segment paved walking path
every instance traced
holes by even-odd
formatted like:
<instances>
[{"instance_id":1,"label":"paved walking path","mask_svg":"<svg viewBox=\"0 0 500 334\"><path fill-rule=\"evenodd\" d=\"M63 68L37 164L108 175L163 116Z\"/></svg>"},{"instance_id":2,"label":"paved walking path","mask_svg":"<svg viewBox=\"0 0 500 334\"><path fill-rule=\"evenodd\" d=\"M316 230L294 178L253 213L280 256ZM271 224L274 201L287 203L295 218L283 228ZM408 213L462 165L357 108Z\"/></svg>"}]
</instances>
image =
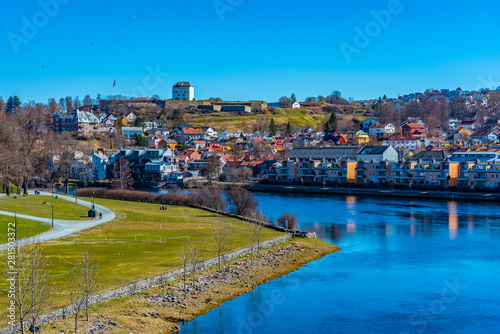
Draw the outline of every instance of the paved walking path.
<instances>
[{"instance_id":1,"label":"paved walking path","mask_svg":"<svg viewBox=\"0 0 500 334\"><path fill-rule=\"evenodd\" d=\"M95 208L97 212L97 217L98 218L84 221L78 221L54 219L54 228L51 230L36 236L35 239L31 238L25 239L31 241L35 240L42 242L55 239L75 233L90 228L109 222L115 219L116 217L115 213L111 210L101 205L95 204ZM52 218L43 218L20 214L17 214L17 217L35 221L37 221L51 225L52 223ZM92 203L78 198L78 204L90 208L92 207ZM65 195L57 194L58 198L69 201L75 201L74 197ZM0 215L10 216L14 216L14 213L0 210ZM0 251L7 249L8 244L2 244L0 247ZM51 193L44 192L40 192L40 195L51 196ZM102 213L102 219L99 219L99 213ZM28 194L35 196L33 191Z\"/></svg>"}]
</instances>

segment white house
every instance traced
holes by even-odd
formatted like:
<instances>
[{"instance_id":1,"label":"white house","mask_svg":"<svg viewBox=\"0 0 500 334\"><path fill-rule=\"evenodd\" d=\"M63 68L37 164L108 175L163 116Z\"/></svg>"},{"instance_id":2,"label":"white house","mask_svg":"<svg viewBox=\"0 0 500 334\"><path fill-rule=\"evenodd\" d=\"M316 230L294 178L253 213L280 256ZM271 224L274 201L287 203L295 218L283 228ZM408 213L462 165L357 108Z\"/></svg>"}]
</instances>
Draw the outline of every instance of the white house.
<instances>
[{"instance_id":1,"label":"white house","mask_svg":"<svg viewBox=\"0 0 500 334\"><path fill-rule=\"evenodd\" d=\"M300 109L300 107L301 107L299 102L295 102L292 104L292 108L296 109Z\"/></svg>"},{"instance_id":2,"label":"white house","mask_svg":"<svg viewBox=\"0 0 500 334\"><path fill-rule=\"evenodd\" d=\"M230 131L226 130L220 133L219 134L219 139L223 139L238 138L240 137L241 130L235 131Z\"/></svg>"},{"instance_id":3,"label":"white house","mask_svg":"<svg viewBox=\"0 0 500 334\"><path fill-rule=\"evenodd\" d=\"M391 146L364 146L357 154L357 161L370 162L380 162L384 161L389 162L398 162L398 154L396 150Z\"/></svg>"},{"instance_id":4,"label":"white house","mask_svg":"<svg viewBox=\"0 0 500 334\"><path fill-rule=\"evenodd\" d=\"M395 126L390 123L386 124L382 124L378 123L373 125L369 128L369 135L378 137L385 136L389 136L394 134L395 132Z\"/></svg>"},{"instance_id":5,"label":"white house","mask_svg":"<svg viewBox=\"0 0 500 334\"><path fill-rule=\"evenodd\" d=\"M211 138L216 138L218 136L218 132L212 127L202 127L203 130L206 136L206 137Z\"/></svg>"},{"instance_id":6,"label":"white house","mask_svg":"<svg viewBox=\"0 0 500 334\"><path fill-rule=\"evenodd\" d=\"M389 146L389 145L400 151L411 151L416 149L420 149L422 147L422 143L419 141L413 138L407 136L401 135L394 135L389 138L383 141L383 145L385 146Z\"/></svg>"},{"instance_id":7,"label":"white house","mask_svg":"<svg viewBox=\"0 0 500 334\"><path fill-rule=\"evenodd\" d=\"M194 86L193 86L188 82L178 82L173 86L172 93L172 100L185 100L190 101L194 100Z\"/></svg>"},{"instance_id":8,"label":"white house","mask_svg":"<svg viewBox=\"0 0 500 334\"><path fill-rule=\"evenodd\" d=\"M92 159L92 179L95 180L102 180L106 179L106 174L107 164L109 160L108 156L105 155L100 152L93 152Z\"/></svg>"}]
</instances>

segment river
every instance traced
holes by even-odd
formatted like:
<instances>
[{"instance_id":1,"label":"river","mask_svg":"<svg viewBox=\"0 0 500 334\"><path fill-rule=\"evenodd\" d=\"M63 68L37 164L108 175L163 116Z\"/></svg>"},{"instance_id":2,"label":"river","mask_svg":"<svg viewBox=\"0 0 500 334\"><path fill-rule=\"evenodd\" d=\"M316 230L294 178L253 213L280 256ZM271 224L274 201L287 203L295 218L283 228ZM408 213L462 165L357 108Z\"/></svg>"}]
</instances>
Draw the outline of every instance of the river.
<instances>
[{"instance_id":1,"label":"river","mask_svg":"<svg viewBox=\"0 0 500 334\"><path fill-rule=\"evenodd\" d=\"M265 284L184 325L181 333L393 333L500 333L500 213L496 204L421 201L364 197L320 196L256 193L260 208L273 219L286 211L298 217L301 230L315 231L319 238L337 244L342 250L310 264L293 273Z\"/></svg>"}]
</instances>

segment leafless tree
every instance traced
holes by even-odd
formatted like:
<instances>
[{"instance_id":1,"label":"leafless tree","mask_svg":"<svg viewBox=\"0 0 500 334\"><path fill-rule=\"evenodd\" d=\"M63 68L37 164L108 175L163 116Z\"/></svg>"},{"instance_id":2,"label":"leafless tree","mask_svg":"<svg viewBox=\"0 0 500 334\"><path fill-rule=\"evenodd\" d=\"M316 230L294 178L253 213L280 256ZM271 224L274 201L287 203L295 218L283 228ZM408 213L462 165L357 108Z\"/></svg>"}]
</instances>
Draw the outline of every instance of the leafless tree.
<instances>
[{"instance_id":1,"label":"leafless tree","mask_svg":"<svg viewBox=\"0 0 500 334\"><path fill-rule=\"evenodd\" d=\"M90 300L93 296L98 290L100 286L101 282L100 271L100 262L95 256L90 254L88 250L82 254L80 264L80 273L81 271L83 285L85 302L86 320L89 321L89 306Z\"/></svg>"},{"instance_id":2,"label":"leafless tree","mask_svg":"<svg viewBox=\"0 0 500 334\"><path fill-rule=\"evenodd\" d=\"M254 228L252 223L248 223L247 226L248 235L247 239L249 244L250 254L251 266L253 266L253 255L255 247L255 245L257 241L256 236L254 232Z\"/></svg>"},{"instance_id":3,"label":"leafless tree","mask_svg":"<svg viewBox=\"0 0 500 334\"><path fill-rule=\"evenodd\" d=\"M297 229L298 224L298 220L296 216L293 215L288 213L283 213L277 220L277 225L286 228L290 230L294 230Z\"/></svg>"},{"instance_id":4,"label":"leafless tree","mask_svg":"<svg viewBox=\"0 0 500 334\"><path fill-rule=\"evenodd\" d=\"M234 228L229 224L219 219L212 225L209 239L210 243L214 249L217 253L218 259L218 263L219 271L221 268L221 254L230 248L230 247L234 233Z\"/></svg>"},{"instance_id":5,"label":"leafless tree","mask_svg":"<svg viewBox=\"0 0 500 334\"><path fill-rule=\"evenodd\" d=\"M73 270L68 273L69 291L72 312L74 313L74 333L77 334L78 330L78 321L79 313L85 308L85 304L84 291L82 287L81 276L78 272L78 268L76 265Z\"/></svg>"},{"instance_id":6,"label":"leafless tree","mask_svg":"<svg viewBox=\"0 0 500 334\"><path fill-rule=\"evenodd\" d=\"M261 235L262 232L264 228L263 224L260 222L253 222L255 223L250 223L250 227L253 235L253 239L257 244L257 251L258 255L260 253Z\"/></svg>"},{"instance_id":7,"label":"leafless tree","mask_svg":"<svg viewBox=\"0 0 500 334\"><path fill-rule=\"evenodd\" d=\"M2 97L0 97L0 112L4 112L6 107L6 104Z\"/></svg>"},{"instance_id":8,"label":"leafless tree","mask_svg":"<svg viewBox=\"0 0 500 334\"><path fill-rule=\"evenodd\" d=\"M49 110L51 115L52 115L60 110L60 107L54 98L50 98L52 99L49 99Z\"/></svg>"},{"instance_id":9,"label":"leafless tree","mask_svg":"<svg viewBox=\"0 0 500 334\"><path fill-rule=\"evenodd\" d=\"M258 243L257 244L257 253L259 254L260 252L261 234L264 228L264 223L268 222L269 219L261 212L256 209L252 211L251 218L254 219L254 222L248 224L250 225L249 229L253 235L253 240Z\"/></svg>"},{"instance_id":10,"label":"leafless tree","mask_svg":"<svg viewBox=\"0 0 500 334\"><path fill-rule=\"evenodd\" d=\"M64 180L66 194L69 193L69 182L73 170L74 158L74 154L79 146L79 142L75 140L69 132L65 132L57 136L57 150L59 157L59 166L57 170L57 176Z\"/></svg>"},{"instance_id":11,"label":"leafless tree","mask_svg":"<svg viewBox=\"0 0 500 334\"><path fill-rule=\"evenodd\" d=\"M117 160L114 170L114 186L118 189L123 190L131 188L133 181L133 176L132 171L130 167L130 163L125 158L121 157Z\"/></svg>"},{"instance_id":12,"label":"leafless tree","mask_svg":"<svg viewBox=\"0 0 500 334\"><path fill-rule=\"evenodd\" d=\"M207 162L205 165L205 171L208 176L210 183L212 179L212 176L216 176L218 175L220 171L220 167L221 163L218 156L214 154L208 157Z\"/></svg>"},{"instance_id":13,"label":"leafless tree","mask_svg":"<svg viewBox=\"0 0 500 334\"><path fill-rule=\"evenodd\" d=\"M84 98L83 101L83 103L86 107L87 105L91 105L93 104L92 101L92 97L91 99L90 95L87 94Z\"/></svg>"},{"instance_id":14,"label":"leafless tree","mask_svg":"<svg viewBox=\"0 0 500 334\"><path fill-rule=\"evenodd\" d=\"M190 253L189 246L183 246L178 252L177 257L180 259L183 271L184 294L184 296L186 300L187 292L186 280L187 276L187 268L190 262Z\"/></svg>"},{"instance_id":15,"label":"leafless tree","mask_svg":"<svg viewBox=\"0 0 500 334\"><path fill-rule=\"evenodd\" d=\"M196 205L203 206L215 209L221 211L225 211L227 205L226 201L223 196L222 190L220 188L211 186L204 186L194 190L190 195L191 202Z\"/></svg>"},{"instance_id":16,"label":"leafless tree","mask_svg":"<svg viewBox=\"0 0 500 334\"><path fill-rule=\"evenodd\" d=\"M72 97L69 96L65 98L65 108L67 112L72 112L73 110L73 102Z\"/></svg>"},{"instance_id":17,"label":"leafless tree","mask_svg":"<svg viewBox=\"0 0 500 334\"><path fill-rule=\"evenodd\" d=\"M74 313L75 334L77 333L78 327L78 321L79 313L85 309L87 322L89 319L89 310L90 300L100 287L100 261L88 251L81 254L80 259L68 274L71 305Z\"/></svg>"},{"instance_id":18,"label":"leafless tree","mask_svg":"<svg viewBox=\"0 0 500 334\"><path fill-rule=\"evenodd\" d=\"M228 201L232 208L232 211L237 215L250 217L257 207L258 203L253 194L247 190L241 187L236 187L228 190L227 197Z\"/></svg>"},{"instance_id":19,"label":"leafless tree","mask_svg":"<svg viewBox=\"0 0 500 334\"><path fill-rule=\"evenodd\" d=\"M190 264L192 267L192 279L193 285L195 284L196 274L198 267L199 261L200 263L202 253L201 246L199 242L190 242L189 247L188 245L189 260Z\"/></svg>"},{"instance_id":20,"label":"leafless tree","mask_svg":"<svg viewBox=\"0 0 500 334\"><path fill-rule=\"evenodd\" d=\"M237 178L239 182L244 182L249 181L253 173L252 169L251 169L248 167L244 167L242 168L238 168L236 174Z\"/></svg>"},{"instance_id":21,"label":"leafless tree","mask_svg":"<svg viewBox=\"0 0 500 334\"><path fill-rule=\"evenodd\" d=\"M51 304L54 293L54 288L50 280L50 273L47 258L44 253L42 245L34 240L30 240L23 242L19 242L14 251L16 255L12 259L5 255L4 261L7 273L10 280L11 286L15 286L15 291L8 291L0 290L2 293L7 294L10 299L14 304L18 320L21 325L21 330L24 334L24 325L26 321L34 327L38 325L39 318L47 309Z\"/></svg>"},{"instance_id":22,"label":"leafless tree","mask_svg":"<svg viewBox=\"0 0 500 334\"><path fill-rule=\"evenodd\" d=\"M266 132L268 131L270 123L270 121L269 117L265 116L260 116L258 117L257 117L255 122L254 129L255 131Z\"/></svg>"},{"instance_id":23,"label":"leafless tree","mask_svg":"<svg viewBox=\"0 0 500 334\"><path fill-rule=\"evenodd\" d=\"M77 95L74 100L73 105L75 110L80 108L81 106L81 101L80 103L79 98Z\"/></svg>"}]
</instances>

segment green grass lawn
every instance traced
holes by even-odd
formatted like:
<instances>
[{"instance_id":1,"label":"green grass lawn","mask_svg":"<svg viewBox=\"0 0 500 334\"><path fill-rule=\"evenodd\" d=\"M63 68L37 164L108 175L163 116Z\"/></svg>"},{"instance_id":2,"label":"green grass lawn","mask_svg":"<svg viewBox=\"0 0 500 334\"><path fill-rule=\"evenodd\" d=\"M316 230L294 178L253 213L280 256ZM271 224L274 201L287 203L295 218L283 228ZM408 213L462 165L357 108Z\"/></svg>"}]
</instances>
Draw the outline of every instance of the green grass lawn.
<instances>
[{"instance_id":1,"label":"green grass lawn","mask_svg":"<svg viewBox=\"0 0 500 334\"><path fill-rule=\"evenodd\" d=\"M91 229L46 244L46 252L50 259L54 281L58 287L58 293L54 304L55 308L66 305L68 301L66 293L68 284L66 274L81 253L88 250L100 259L102 271L102 290L106 290L144 278L150 277L179 268L180 262L177 256L178 252L182 246L187 244L188 240L200 242L203 250L203 258L207 259L215 256L215 252L207 242L212 222L221 219L231 224L234 229L232 249L247 246L248 235L247 223L231 218L220 218L214 214L204 211L187 207L168 206L168 210L161 212L159 204L153 204L101 199L96 199L96 203L113 210L117 214L117 218L113 221ZM264 229L261 235L263 240L269 239L283 235L283 233L268 229ZM5 296L0 296L0 305L4 305L6 301ZM1 307L0 314L4 314L5 307ZM6 284L1 280L0 287ZM1 320L5 318L0 315Z\"/></svg>"},{"instance_id":2,"label":"green grass lawn","mask_svg":"<svg viewBox=\"0 0 500 334\"><path fill-rule=\"evenodd\" d=\"M17 235L19 239L32 237L42 233L50 230L52 228L44 223L22 219L17 218ZM9 223L14 222L14 217L4 216L0 216L0 245L8 242L8 232Z\"/></svg>"},{"instance_id":3,"label":"green grass lawn","mask_svg":"<svg viewBox=\"0 0 500 334\"><path fill-rule=\"evenodd\" d=\"M51 218L52 212L52 205L43 204L43 202L54 203L54 219L75 220L88 220L87 214L89 209L87 207L62 199L55 199L55 197L30 195L26 197L20 196L14 199L13 196L0 196L0 210L12 212L16 211L20 214L28 215L45 218Z\"/></svg>"}]
</instances>

